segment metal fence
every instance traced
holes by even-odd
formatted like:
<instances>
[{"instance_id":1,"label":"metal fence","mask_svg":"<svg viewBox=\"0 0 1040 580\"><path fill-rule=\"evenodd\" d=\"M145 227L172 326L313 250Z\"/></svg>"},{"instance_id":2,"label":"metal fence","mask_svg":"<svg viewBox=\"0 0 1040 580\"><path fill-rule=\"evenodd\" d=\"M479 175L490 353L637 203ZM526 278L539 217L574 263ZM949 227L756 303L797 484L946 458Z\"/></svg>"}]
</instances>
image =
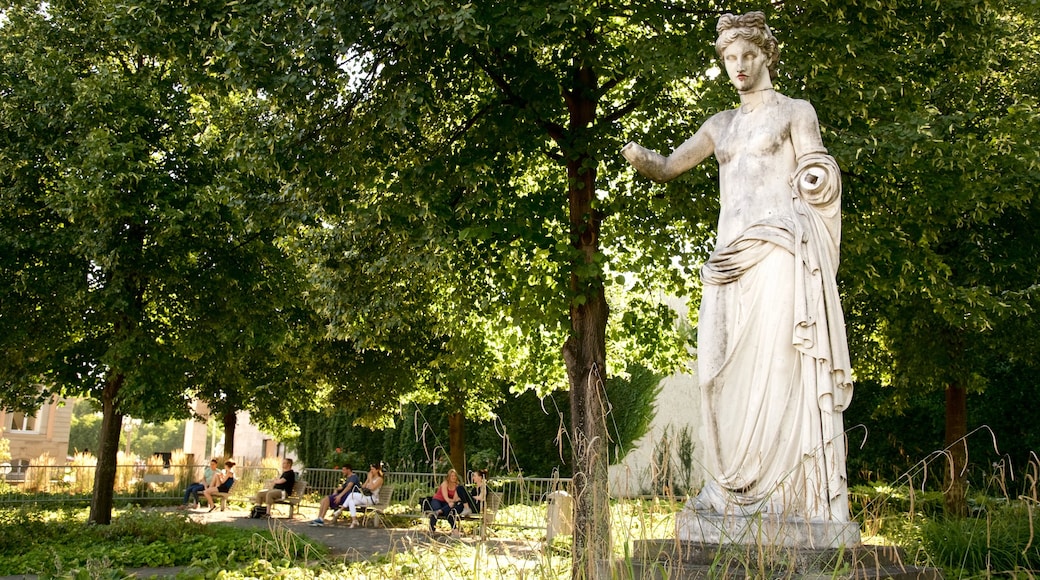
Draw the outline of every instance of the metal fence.
<instances>
[{"instance_id":1,"label":"metal fence","mask_svg":"<svg viewBox=\"0 0 1040 580\"><path fill-rule=\"evenodd\" d=\"M500 494L501 505L495 520L495 525L537 528L545 527L547 503L552 493L562 491L570 493L570 478L549 478L509 476L489 478L487 485L490 490ZM392 485L394 489L386 513L390 515L404 515L415 516L421 513L420 503L422 498L432 496L436 489L445 478L445 473L389 472L384 475L385 485ZM324 495L331 493L338 485L342 476L340 470L322 469L304 469L303 477L308 483L308 490L316 496L315 503ZM365 474L359 474L363 480Z\"/></svg>"},{"instance_id":2,"label":"metal fence","mask_svg":"<svg viewBox=\"0 0 1040 580\"><path fill-rule=\"evenodd\" d=\"M8 473L0 478L0 507L15 507L34 504L90 504L96 467L92 465L30 465L14 473ZM200 478L204 466L165 465L160 461L151 460L145 463L117 466L115 487L115 501L148 505L172 505L182 502L185 488ZM569 491L571 480L567 478L509 477L490 477L487 487L500 495L502 501L494 525L536 528L546 527L547 502L553 492ZM385 474L385 484L395 486L386 514L415 516L421 513L420 500L432 495L446 475L437 473L391 472ZM337 489L343 476L338 469L302 468L299 477L308 484L301 506L305 508L317 506L321 498ZM279 468L272 465L239 465L235 467L236 481L230 495L243 501L254 495L279 473ZM358 476L363 480L367 474L361 471Z\"/></svg>"},{"instance_id":3,"label":"metal fence","mask_svg":"<svg viewBox=\"0 0 1040 580\"><path fill-rule=\"evenodd\" d=\"M0 477L0 506L9 507L34 503L89 504L93 490L96 465L29 465ZM123 502L169 504L181 500L188 485L200 480L204 466L172 465L166 466L160 461L150 461L117 466L114 489L115 500ZM279 469L262 465L243 466L238 464L235 468L236 478L233 493L237 496L251 495L260 489L272 478L277 476Z\"/></svg>"}]
</instances>

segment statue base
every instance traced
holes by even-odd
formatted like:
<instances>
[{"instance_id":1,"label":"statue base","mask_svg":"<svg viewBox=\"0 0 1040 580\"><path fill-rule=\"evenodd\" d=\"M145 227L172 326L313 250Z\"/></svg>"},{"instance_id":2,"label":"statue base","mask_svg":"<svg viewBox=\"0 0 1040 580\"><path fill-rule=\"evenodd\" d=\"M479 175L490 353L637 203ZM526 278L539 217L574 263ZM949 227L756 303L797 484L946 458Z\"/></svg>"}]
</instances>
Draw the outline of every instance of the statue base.
<instances>
[{"instance_id":1,"label":"statue base","mask_svg":"<svg viewBox=\"0 0 1040 580\"><path fill-rule=\"evenodd\" d=\"M725 545L729 544L761 546L776 546L817 549L859 546L861 538L859 524L855 522L840 523L832 522L814 522L801 519L785 518L772 514L734 515L707 514L688 509L676 515L676 536L678 540L707 544Z\"/></svg>"},{"instance_id":2,"label":"statue base","mask_svg":"<svg viewBox=\"0 0 1040 580\"><path fill-rule=\"evenodd\" d=\"M786 578L804 580L943 580L939 569L920 567L904 563L905 558L901 549L889 546L864 546L818 549L746 545L722 545L673 540L641 540L632 543L631 559L617 563L611 572L615 578L646 580L653 579L681 580L731 578Z\"/></svg>"}]
</instances>

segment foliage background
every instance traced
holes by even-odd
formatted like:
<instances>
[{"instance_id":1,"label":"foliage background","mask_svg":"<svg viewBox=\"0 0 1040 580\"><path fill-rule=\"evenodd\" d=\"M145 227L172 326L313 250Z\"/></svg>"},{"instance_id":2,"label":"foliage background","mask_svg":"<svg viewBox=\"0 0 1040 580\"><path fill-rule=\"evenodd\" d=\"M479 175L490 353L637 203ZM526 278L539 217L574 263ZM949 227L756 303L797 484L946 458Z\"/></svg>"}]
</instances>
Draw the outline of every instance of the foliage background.
<instances>
[{"instance_id":1,"label":"foliage background","mask_svg":"<svg viewBox=\"0 0 1040 580\"><path fill-rule=\"evenodd\" d=\"M306 465L326 467L330 452L338 448L353 457L361 458L360 465L383 461L391 471L423 471L434 469L443 472L446 468L448 418L443 406L413 404L402 408L399 418L393 427L376 430L357 424L360 415L348 411L304 412L294 417L301 430L294 449ZM495 416L489 421L469 423L466 430L467 469L485 468L496 474L521 472L529 476L571 475L573 469L566 427L569 420L570 407L567 392L552 392L540 398L533 390L510 396L507 385L502 385L502 401L495 409ZM610 403L611 462L620 461L636 440L644 435L652 418L661 377L645 367L634 365L627 376L611 377L607 383L607 398Z\"/></svg>"}]
</instances>

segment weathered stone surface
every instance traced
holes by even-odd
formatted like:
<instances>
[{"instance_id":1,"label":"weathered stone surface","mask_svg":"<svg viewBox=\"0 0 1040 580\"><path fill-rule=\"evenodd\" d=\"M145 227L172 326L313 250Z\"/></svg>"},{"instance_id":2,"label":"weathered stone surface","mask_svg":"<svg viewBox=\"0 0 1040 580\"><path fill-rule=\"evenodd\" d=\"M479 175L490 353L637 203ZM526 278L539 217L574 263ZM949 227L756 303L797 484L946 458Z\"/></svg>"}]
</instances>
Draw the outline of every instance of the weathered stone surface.
<instances>
[{"instance_id":1,"label":"weathered stone surface","mask_svg":"<svg viewBox=\"0 0 1040 580\"><path fill-rule=\"evenodd\" d=\"M677 515L676 526L678 540L697 543L727 545L731 544L756 546L763 545L817 549L848 547L860 545L860 531L858 522L812 522L801 519L787 519L767 514L758 514L750 516L741 516L705 514L687 510Z\"/></svg>"},{"instance_id":2,"label":"weathered stone surface","mask_svg":"<svg viewBox=\"0 0 1040 580\"><path fill-rule=\"evenodd\" d=\"M701 392L701 438L707 481L684 515L681 539L726 541L729 537L765 533L785 546L798 542L807 547L859 544L859 532L850 524L843 413L852 398L851 365L836 280L841 224L841 181L839 168L824 146L815 110L808 101L786 97L773 89L772 76L779 59L779 46L760 11L741 15L724 14L718 21L716 49L740 97L741 107L716 113L667 157L629 142L621 153L641 174L665 183L714 155L719 165L720 209L715 248L700 272L703 286L698 323L698 374ZM764 528L751 519L713 522L712 518L731 514L777 523Z\"/></svg>"}]
</instances>

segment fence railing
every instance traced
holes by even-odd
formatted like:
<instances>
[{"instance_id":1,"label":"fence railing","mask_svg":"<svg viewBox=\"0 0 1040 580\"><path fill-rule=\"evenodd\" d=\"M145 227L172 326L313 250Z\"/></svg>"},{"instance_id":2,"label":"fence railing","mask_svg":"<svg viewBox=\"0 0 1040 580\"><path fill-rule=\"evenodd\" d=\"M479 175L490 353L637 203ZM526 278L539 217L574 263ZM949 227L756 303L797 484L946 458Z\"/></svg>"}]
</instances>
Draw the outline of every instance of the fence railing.
<instances>
[{"instance_id":1,"label":"fence railing","mask_svg":"<svg viewBox=\"0 0 1040 580\"><path fill-rule=\"evenodd\" d=\"M30 465L15 472L7 473L0 477L0 506L6 506L30 503L61 503L66 504L89 503L93 491L96 465ZM188 485L200 480L204 466L174 465L166 467L161 463L148 462L117 466L114 489L115 499L119 501L168 503L175 499L181 499ZM236 482L232 491L236 495L246 495L258 491L272 478L277 476L278 469L264 466L240 466L235 466Z\"/></svg>"},{"instance_id":2,"label":"fence railing","mask_svg":"<svg viewBox=\"0 0 1040 580\"><path fill-rule=\"evenodd\" d=\"M14 507L27 504L90 504L96 467L88 465L29 465L15 474L9 473L0 478L0 507ZM170 505L182 502L185 488L200 478L204 465L166 465L150 462L116 467L115 501L144 504ZM508 477L490 477L487 487L500 495L502 501L494 525L539 528L546 524L546 503L552 492L565 491L569 493L570 478ZM437 473L391 472L385 474L385 482L395 487L387 513L416 515L421 512L419 503L423 497L431 496L446 475ZM303 468L299 477L308 483L303 505L317 506L322 496L333 492L340 483L343 474L337 469ZM267 485L268 481L278 475L277 467L238 465L235 469L237 479L230 495L239 498L248 498ZM364 480L366 473L360 472L359 477Z\"/></svg>"},{"instance_id":3,"label":"fence railing","mask_svg":"<svg viewBox=\"0 0 1040 580\"><path fill-rule=\"evenodd\" d=\"M570 478L548 478L513 476L489 477L488 488L500 495L502 501L494 525L541 528L546 524L546 503L553 492L563 491L570 493ZM444 479L446 474L407 472L391 472L384 475L385 484L394 486L394 491L386 513L415 515L421 513L420 500L431 495ZM339 470L307 468L302 476L308 483L308 489L318 497L329 494L337 487L342 476Z\"/></svg>"}]
</instances>

